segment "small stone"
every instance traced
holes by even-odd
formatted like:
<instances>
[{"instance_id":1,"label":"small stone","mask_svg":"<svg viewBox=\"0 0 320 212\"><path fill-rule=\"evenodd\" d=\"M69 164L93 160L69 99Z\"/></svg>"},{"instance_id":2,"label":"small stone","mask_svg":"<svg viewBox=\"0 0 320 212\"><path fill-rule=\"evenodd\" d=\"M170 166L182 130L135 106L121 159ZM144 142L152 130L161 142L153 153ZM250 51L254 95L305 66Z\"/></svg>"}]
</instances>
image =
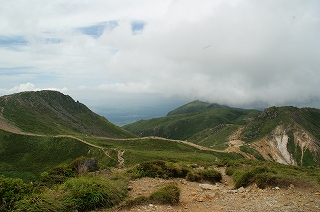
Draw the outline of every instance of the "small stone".
<instances>
[{"instance_id":1,"label":"small stone","mask_svg":"<svg viewBox=\"0 0 320 212\"><path fill-rule=\"evenodd\" d=\"M183 180L182 178L181 183L185 185L186 183L187 185L187 182L184 178Z\"/></svg>"},{"instance_id":2,"label":"small stone","mask_svg":"<svg viewBox=\"0 0 320 212\"><path fill-rule=\"evenodd\" d=\"M243 194L242 196L241 194L241 198L245 198L247 196Z\"/></svg>"},{"instance_id":3,"label":"small stone","mask_svg":"<svg viewBox=\"0 0 320 212\"><path fill-rule=\"evenodd\" d=\"M217 193L207 192L206 194L205 192L205 197L208 199L212 200L213 199L217 196Z\"/></svg>"},{"instance_id":4,"label":"small stone","mask_svg":"<svg viewBox=\"0 0 320 212\"><path fill-rule=\"evenodd\" d=\"M279 187L275 187L276 191L277 190L281 189Z\"/></svg>"},{"instance_id":5,"label":"small stone","mask_svg":"<svg viewBox=\"0 0 320 212\"><path fill-rule=\"evenodd\" d=\"M194 196L198 193L195 192L191 192L191 196Z\"/></svg>"},{"instance_id":6,"label":"small stone","mask_svg":"<svg viewBox=\"0 0 320 212\"><path fill-rule=\"evenodd\" d=\"M128 186L127 189L129 191L133 190L133 186Z\"/></svg>"},{"instance_id":7,"label":"small stone","mask_svg":"<svg viewBox=\"0 0 320 212\"><path fill-rule=\"evenodd\" d=\"M263 189L258 189L258 193L262 193L263 191Z\"/></svg>"},{"instance_id":8,"label":"small stone","mask_svg":"<svg viewBox=\"0 0 320 212\"><path fill-rule=\"evenodd\" d=\"M149 204L149 207L153 207L154 205L153 204Z\"/></svg>"},{"instance_id":9,"label":"small stone","mask_svg":"<svg viewBox=\"0 0 320 212\"><path fill-rule=\"evenodd\" d=\"M203 202L204 200L204 198L202 197L200 197L196 200L199 202Z\"/></svg>"},{"instance_id":10,"label":"small stone","mask_svg":"<svg viewBox=\"0 0 320 212\"><path fill-rule=\"evenodd\" d=\"M208 184L199 184L200 188L204 190L213 190L218 189L216 186Z\"/></svg>"},{"instance_id":11,"label":"small stone","mask_svg":"<svg viewBox=\"0 0 320 212\"><path fill-rule=\"evenodd\" d=\"M243 193L245 191L244 187L240 187L238 190L239 193Z\"/></svg>"}]
</instances>

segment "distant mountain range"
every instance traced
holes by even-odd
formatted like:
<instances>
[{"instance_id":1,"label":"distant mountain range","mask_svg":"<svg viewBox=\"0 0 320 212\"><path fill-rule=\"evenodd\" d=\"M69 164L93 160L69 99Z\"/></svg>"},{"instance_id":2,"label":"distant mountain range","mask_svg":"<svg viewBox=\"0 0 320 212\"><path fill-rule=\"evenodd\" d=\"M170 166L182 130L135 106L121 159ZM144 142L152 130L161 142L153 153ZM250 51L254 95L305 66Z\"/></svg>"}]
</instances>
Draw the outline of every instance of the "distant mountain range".
<instances>
[{"instance_id":1,"label":"distant mountain range","mask_svg":"<svg viewBox=\"0 0 320 212\"><path fill-rule=\"evenodd\" d=\"M299 165L320 165L320 110L312 108L298 108L289 106L281 107L272 107L268 108L263 111L234 108L217 104L212 104L199 101L193 101L170 112L166 116L147 120L143 120L123 126L123 128L139 136L158 136L171 139L184 140L215 149L223 149L233 151L240 151L258 159L271 160L286 164Z\"/></svg>"}]
</instances>

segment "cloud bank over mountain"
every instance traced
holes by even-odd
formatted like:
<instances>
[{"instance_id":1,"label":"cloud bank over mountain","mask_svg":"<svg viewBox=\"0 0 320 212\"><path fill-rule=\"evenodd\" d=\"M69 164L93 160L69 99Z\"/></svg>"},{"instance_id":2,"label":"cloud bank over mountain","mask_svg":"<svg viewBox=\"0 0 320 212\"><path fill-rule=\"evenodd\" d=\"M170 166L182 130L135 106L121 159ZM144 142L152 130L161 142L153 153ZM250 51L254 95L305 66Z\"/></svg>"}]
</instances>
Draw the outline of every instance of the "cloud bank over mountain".
<instances>
[{"instance_id":1,"label":"cloud bank over mountain","mask_svg":"<svg viewBox=\"0 0 320 212\"><path fill-rule=\"evenodd\" d=\"M286 105L307 106L320 108L320 24L319 1L300 1L296 0L280 1L231 1L221 0L216 1L172 0L158 1L136 0L99 0L89 1L83 0L74 2L38 0L32 1L13 0L0 4L0 96L25 90L55 89L71 95L90 106L97 107L102 105L113 107L129 104L133 107L144 105L164 104L165 100L181 102L196 99L241 107L262 107Z\"/></svg>"}]
</instances>

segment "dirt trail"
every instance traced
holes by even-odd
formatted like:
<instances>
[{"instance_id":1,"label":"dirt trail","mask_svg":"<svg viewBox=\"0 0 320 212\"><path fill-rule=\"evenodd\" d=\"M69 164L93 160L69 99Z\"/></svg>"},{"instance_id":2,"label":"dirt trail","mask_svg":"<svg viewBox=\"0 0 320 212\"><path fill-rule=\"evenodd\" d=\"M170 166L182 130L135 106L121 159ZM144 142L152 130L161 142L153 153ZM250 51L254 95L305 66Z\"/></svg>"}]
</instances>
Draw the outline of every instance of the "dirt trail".
<instances>
[{"instance_id":1,"label":"dirt trail","mask_svg":"<svg viewBox=\"0 0 320 212\"><path fill-rule=\"evenodd\" d=\"M194 147L200 150L218 152L234 152L238 153L242 155L246 158L252 158L251 156L241 151L240 152L239 146L231 145L225 150L217 150L199 145L195 144L191 142L181 140L169 139L164 138L155 136L149 136L151 137L135 138L129 138L123 139L113 138L101 137L97 137L95 138L110 140L133 140L148 139L150 138L164 140L181 143ZM13 133L34 136L46 136L44 135L36 134L23 132L17 127L12 124L2 116L2 114L3 108L0 108L0 129ZM67 137L71 138L76 139L81 142L93 147L98 148L104 151L105 155L111 158L107 151L102 147L93 144L77 137L70 135L57 135L54 137ZM237 136L242 129L239 130L236 133ZM120 164L124 164L121 162L123 161L118 159Z\"/></svg>"}]
</instances>

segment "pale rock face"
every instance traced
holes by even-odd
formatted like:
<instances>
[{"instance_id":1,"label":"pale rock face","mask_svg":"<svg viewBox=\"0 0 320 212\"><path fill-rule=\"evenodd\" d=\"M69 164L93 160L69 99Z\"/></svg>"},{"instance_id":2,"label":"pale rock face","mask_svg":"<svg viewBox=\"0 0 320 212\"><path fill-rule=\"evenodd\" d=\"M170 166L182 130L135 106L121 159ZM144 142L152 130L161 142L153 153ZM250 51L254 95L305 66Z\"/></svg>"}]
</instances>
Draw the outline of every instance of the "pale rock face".
<instances>
[{"instance_id":1,"label":"pale rock face","mask_svg":"<svg viewBox=\"0 0 320 212\"><path fill-rule=\"evenodd\" d=\"M277 158L277 162L285 164L295 165L297 164L295 160L293 158L292 154L290 154L287 148L287 143L288 145L289 138L282 126L278 126L275 130L274 135L274 139L276 143L276 146L281 155L282 156Z\"/></svg>"}]
</instances>

